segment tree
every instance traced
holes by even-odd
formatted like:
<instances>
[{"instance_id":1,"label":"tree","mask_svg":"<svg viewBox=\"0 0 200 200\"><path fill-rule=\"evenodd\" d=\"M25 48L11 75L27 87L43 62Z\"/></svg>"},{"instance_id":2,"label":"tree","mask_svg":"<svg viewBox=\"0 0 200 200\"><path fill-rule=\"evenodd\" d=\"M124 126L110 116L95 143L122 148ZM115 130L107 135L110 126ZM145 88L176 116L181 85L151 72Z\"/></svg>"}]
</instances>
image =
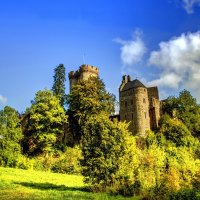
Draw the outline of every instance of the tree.
<instances>
[{"instance_id":1,"label":"tree","mask_svg":"<svg viewBox=\"0 0 200 200\"><path fill-rule=\"evenodd\" d=\"M114 95L107 92L104 85L103 81L98 78L94 77L92 77L87 80L82 80L72 87L71 93L68 95L67 100L69 107L69 111L68 109L70 125L74 138L75 141L80 141L81 136L83 132L83 128L85 123L90 116L93 115L97 115L101 112L103 111L109 114L113 113L114 111L115 96Z\"/></svg>"},{"instance_id":2,"label":"tree","mask_svg":"<svg viewBox=\"0 0 200 200\"><path fill-rule=\"evenodd\" d=\"M61 143L63 137L64 131L64 126L67 122L67 117L63 108L60 104L56 96L54 96L52 92L48 90L38 91L32 103L31 107L27 109L25 115L23 119L23 128L24 126L23 132L25 136L24 143L23 141L24 147L24 151L31 155L35 155L43 153L47 154L54 151Z\"/></svg>"},{"instance_id":3,"label":"tree","mask_svg":"<svg viewBox=\"0 0 200 200\"><path fill-rule=\"evenodd\" d=\"M22 137L22 131L21 129L19 116L18 112L14 109L8 106L7 106L1 111L0 112L0 137L1 135L0 142L0 150L1 148L0 155L0 165L8 166L12 167L16 166L18 156L21 154L21 148L20 144Z\"/></svg>"},{"instance_id":4,"label":"tree","mask_svg":"<svg viewBox=\"0 0 200 200\"><path fill-rule=\"evenodd\" d=\"M52 89L54 95L57 96L57 97L60 101L61 106L64 107L66 95L65 92L65 83L66 79L65 74L65 68L63 64L59 64L59 66L57 66L54 70L54 74L53 79L54 77L54 83Z\"/></svg>"},{"instance_id":5,"label":"tree","mask_svg":"<svg viewBox=\"0 0 200 200\"><path fill-rule=\"evenodd\" d=\"M178 98L173 97L169 97L165 102L163 106L163 110L172 117L181 120L187 127L191 132L192 134L197 136L200 135L200 107L197 103L195 98L193 98L189 91L185 90L181 91Z\"/></svg>"},{"instance_id":6,"label":"tree","mask_svg":"<svg viewBox=\"0 0 200 200\"><path fill-rule=\"evenodd\" d=\"M134 161L135 151L134 153L135 142L134 138L130 134L128 130L128 124L121 122L116 121L112 122L107 114L103 113L99 113L99 115L90 116L86 123L84 127L84 134L81 140L81 143L83 155L83 160L81 161L82 169L82 173L85 178L84 181L92 186L92 189L96 191L108 191L119 192L120 190L124 190L124 186L129 187L134 181L134 168L138 168L138 159L135 159L135 163ZM129 185L125 185L128 183Z\"/></svg>"},{"instance_id":7,"label":"tree","mask_svg":"<svg viewBox=\"0 0 200 200\"><path fill-rule=\"evenodd\" d=\"M190 132L186 126L178 119L173 119L169 117L169 116L165 114L161 119L160 124L160 126L159 133L163 134L166 138L168 140L174 143L175 143L176 146L190 146L190 142L191 144L193 142L193 138Z\"/></svg>"}]
</instances>

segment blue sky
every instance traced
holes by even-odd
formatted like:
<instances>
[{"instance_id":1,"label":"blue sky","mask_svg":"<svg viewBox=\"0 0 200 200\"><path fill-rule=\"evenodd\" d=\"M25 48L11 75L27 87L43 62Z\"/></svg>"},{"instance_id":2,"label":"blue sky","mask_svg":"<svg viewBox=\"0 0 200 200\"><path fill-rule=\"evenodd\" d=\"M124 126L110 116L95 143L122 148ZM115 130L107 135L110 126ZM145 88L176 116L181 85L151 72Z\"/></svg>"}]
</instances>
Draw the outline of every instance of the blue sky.
<instances>
[{"instance_id":1,"label":"blue sky","mask_svg":"<svg viewBox=\"0 0 200 200\"><path fill-rule=\"evenodd\" d=\"M36 92L45 88L50 89L53 83L53 71L55 67L61 63L65 65L67 73L72 70L76 70L83 62L83 54L87 63L98 67L100 71L100 76L104 81L108 90L114 93L118 97L118 88L121 82L121 78L123 74L129 74L134 78L138 78L148 86L158 85L161 99L165 98L169 95L176 95L184 88L189 90L200 101L200 0L0 0L0 110L7 104L22 112L28 107ZM66 92L68 93L69 83L67 79L66 86Z\"/></svg>"}]
</instances>

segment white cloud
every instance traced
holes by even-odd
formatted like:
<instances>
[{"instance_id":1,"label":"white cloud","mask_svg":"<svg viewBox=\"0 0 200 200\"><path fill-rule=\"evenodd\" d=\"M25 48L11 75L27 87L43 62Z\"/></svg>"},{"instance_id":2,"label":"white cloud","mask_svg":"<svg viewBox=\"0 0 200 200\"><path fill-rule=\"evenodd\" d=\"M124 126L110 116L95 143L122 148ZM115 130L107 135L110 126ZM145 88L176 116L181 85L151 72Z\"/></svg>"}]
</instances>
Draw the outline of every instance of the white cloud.
<instances>
[{"instance_id":1,"label":"white cloud","mask_svg":"<svg viewBox=\"0 0 200 200\"><path fill-rule=\"evenodd\" d=\"M7 98L2 96L1 94L0 97L0 103L5 104L7 102Z\"/></svg>"},{"instance_id":2,"label":"white cloud","mask_svg":"<svg viewBox=\"0 0 200 200\"><path fill-rule=\"evenodd\" d=\"M164 74L161 74L160 78L147 83L149 87L150 86L154 86L157 85L165 87L169 87L171 88L178 89L179 85L181 81L181 79L178 75L174 73L170 73L166 74L162 73Z\"/></svg>"},{"instance_id":3,"label":"white cloud","mask_svg":"<svg viewBox=\"0 0 200 200\"><path fill-rule=\"evenodd\" d=\"M120 55L123 67L123 68L132 66L137 63L141 61L146 51L146 47L142 39L142 33L140 30L136 30L133 35L133 38L130 40L125 40L118 38L113 40L116 42L122 45L120 49L121 51L121 55Z\"/></svg>"},{"instance_id":4,"label":"white cloud","mask_svg":"<svg viewBox=\"0 0 200 200\"><path fill-rule=\"evenodd\" d=\"M178 37L175 37L170 40L166 42L161 42L159 45L159 50L151 52L149 60L150 64L158 67L161 69L161 73L159 74L159 78L148 83L151 85L154 84L163 87L175 89L180 88L184 88L196 93L196 94L200 94L200 89L199 84L200 86L200 30L199 32L193 33L183 34Z\"/></svg>"},{"instance_id":5,"label":"white cloud","mask_svg":"<svg viewBox=\"0 0 200 200\"><path fill-rule=\"evenodd\" d=\"M182 0L182 5L184 9L185 9L188 14L191 14L195 11L193 11L193 7L196 5L200 6L200 0Z\"/></svg>"}]
</instances>

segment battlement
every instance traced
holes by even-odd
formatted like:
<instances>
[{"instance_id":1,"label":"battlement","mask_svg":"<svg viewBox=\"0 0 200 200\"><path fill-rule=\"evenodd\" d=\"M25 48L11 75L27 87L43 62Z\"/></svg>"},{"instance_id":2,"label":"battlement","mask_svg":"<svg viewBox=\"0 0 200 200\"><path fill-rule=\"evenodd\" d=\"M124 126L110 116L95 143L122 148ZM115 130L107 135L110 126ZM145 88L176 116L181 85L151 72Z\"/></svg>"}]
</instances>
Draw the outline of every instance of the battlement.
<instances>
[{"instance_id":1,"label":"battlement","mask_svg":"<svg viewBox=\"0 0 200 200\"><path fill-rule=\"evenodd\" d=\"M78 83L78 81L83 80L87 80L91 77L98 77L98 75L99 71L97 67L89 65L84 64L82 65L81 65L77 71L73 71L69 72L68 77L69 77L70 85L70 91L72 87L72 86Z\"/></svg>"},{"instance_id":2,"label":"battlement","mask_svg":"<svg viewBox=\"0 0 200 200\"><path fill-rule=\"evenodd\" d=\"M87 72L87 73L96 74L94 75L98 76L99 71L97 67L89 65L86 65L84 64L82 65L78 68L80 69L74 72L74 71L69 72L68 76L70 80L71 79L75 78L76 79L80 77L82 73Z\"/></svg>"},{"instance_id":3,"label":"battlement","mask_svg":"<svg viewBox=\"0 0 200 200\"><path fill-rule=\"evenodd\" d=\"M94 66L88 65L83 64L85 65L81 65L79 69L80 72L89 72L96 73L98 76L98 68Z\"/></svg>"}]
</instances>

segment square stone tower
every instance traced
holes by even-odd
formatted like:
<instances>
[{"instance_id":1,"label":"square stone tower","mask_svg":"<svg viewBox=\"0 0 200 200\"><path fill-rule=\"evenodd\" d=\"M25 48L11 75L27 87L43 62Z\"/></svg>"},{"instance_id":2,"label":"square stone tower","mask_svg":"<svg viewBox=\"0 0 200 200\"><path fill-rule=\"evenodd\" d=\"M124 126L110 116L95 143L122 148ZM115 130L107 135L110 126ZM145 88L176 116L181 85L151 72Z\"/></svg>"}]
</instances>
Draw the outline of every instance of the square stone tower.
<instances>
[{"instance_id":1,"label":"square stone tower","mask_svg":"<svg viewBox=\"0 0 200 200\"><path fill-rule=\"evenodd\" d=\"M158 121L160 117L160 103L158 95L158 91L157 87L148 88L144 85L138 80L136 79L132 81L130 76L128 76L124 75L122 79L122 82L119 89L120 111L120 120L130 122L129 130L135 135L139 135L141 136L145 135L146 131L152 129L154 129L158 127Z\"/></svg>"}]
</instances>

